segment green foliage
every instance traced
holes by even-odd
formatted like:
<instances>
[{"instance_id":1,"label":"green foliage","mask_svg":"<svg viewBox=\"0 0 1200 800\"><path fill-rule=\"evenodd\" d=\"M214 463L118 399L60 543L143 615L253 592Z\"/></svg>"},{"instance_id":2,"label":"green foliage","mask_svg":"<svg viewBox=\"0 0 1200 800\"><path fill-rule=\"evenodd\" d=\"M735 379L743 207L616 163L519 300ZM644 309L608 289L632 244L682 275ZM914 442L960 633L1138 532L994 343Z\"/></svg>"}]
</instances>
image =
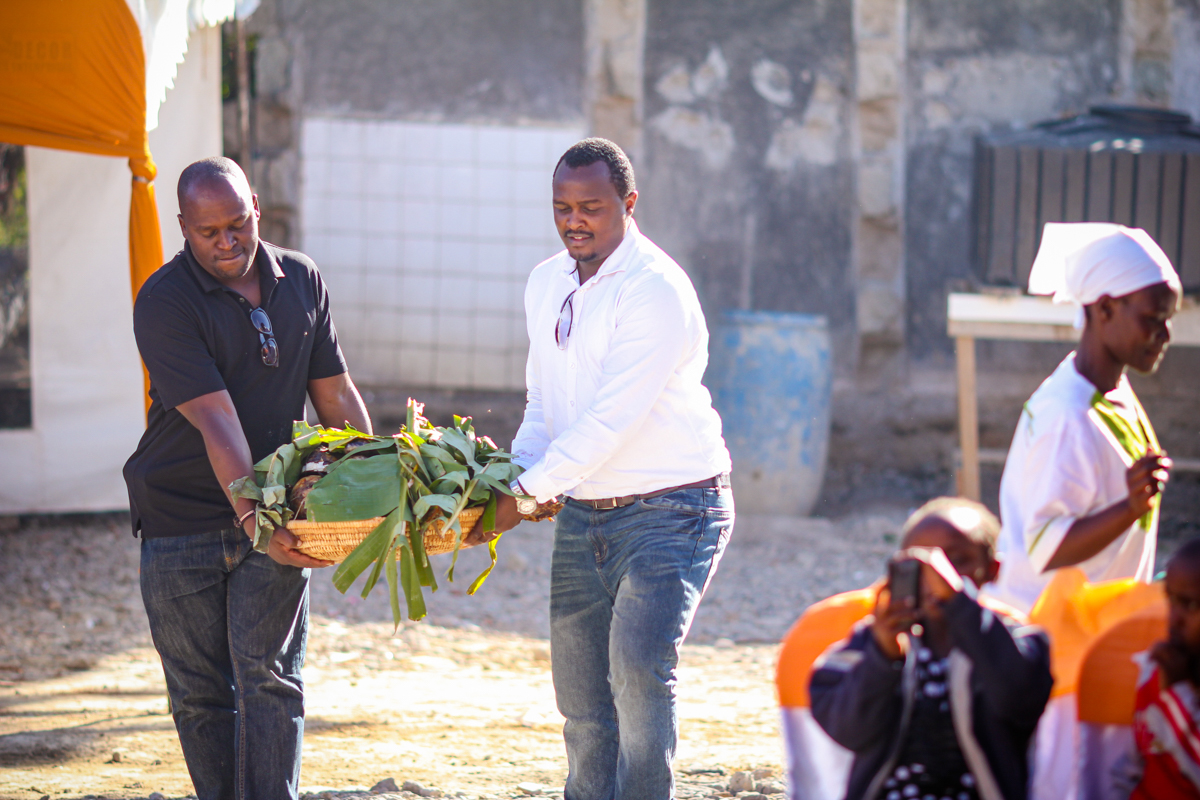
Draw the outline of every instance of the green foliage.
<instances>
[{"instance_id":1,"label":"green foliage","mask_svg":"<svg viewBox=\"0 0 1200 800\"><path fill-rule=\"evenodd\" d=\"M264 553L275 526L287 525L292 513L287 504L287 487L295 483L308 456L322 444L339 457L309 491L305 503L308 519L316 523L385 518L333 572L333 583L342 594L370 568L361 594L365 599L383 574L387 581L395 625L401 623L400 591L404 594L408 619L420 619L427 613L421 587L439 588L423 545L421 526L440 516L456 540L448 578L453 582L456 559L462 542L461 513L468 508L484 506L483 529L495 525L495 492L513 494L508 485L523 471L487 437L476 437L471 418L455 417L453 427L433 427L422 414L423 407L410 399L405 425L394 436L374 436L349 428L342 430L294 422L293 440L255 465L253 481L248 476L230 485L233 496L250 498L259 503L255 548ZM492 563L471 584L467 592L472 595L486 579L497 561L495 540L488 545Z\"/></svg>"}]
</instances>

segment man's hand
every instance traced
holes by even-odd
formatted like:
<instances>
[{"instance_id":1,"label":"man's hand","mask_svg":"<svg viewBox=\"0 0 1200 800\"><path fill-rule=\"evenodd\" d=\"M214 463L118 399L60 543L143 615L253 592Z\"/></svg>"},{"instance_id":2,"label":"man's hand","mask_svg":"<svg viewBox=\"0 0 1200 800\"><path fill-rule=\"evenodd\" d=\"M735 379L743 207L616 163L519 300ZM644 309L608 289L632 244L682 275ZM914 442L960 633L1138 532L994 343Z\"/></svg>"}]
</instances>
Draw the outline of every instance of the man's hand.
<instances>
[{"instance_id":1,"label":"man's hand","mask_svg":"<svg viewBox=\"0 0 1200 800\"><path fill-rule=\"evenodd\" d=\"M926 608L941 604L951 599L963 589L964 582L941 548L914 547L903 551L902 555L922 562L922 607Z\"/></svg>"},{"instance_id":2,"label":"man's hand","mask_svg":"<svg viewBox=\"0 0 1200 800\"><path fill-rule=\"evenodd\" d=\"M502 493L495 493L497 507L496 510L494 530L484 531L481 524L477 524L464 539L463 546L468 547L484 544L496 538L502 533L511 529L521 522L523 518L517 511L515 497Z\"/></svg>"},{"instance_id":3,"label":"man's hand","mask_svg":"<svg viewBox=\"0 0 1200 800\"><path fill-rule=\"evenodd\" d=\"M276 527L269 543L267 555L278 563L299 568L321 568L331 566L334 562L314 558L297 550L298 540L285 528ZM242 528L253 542L255 532L255 519L252 515Z\"/></svg>"},{"instance_id":4,"label":"man's hand","mask_svg":"<svg viewBox=\"0 0 1200 800\"><path fill-rule=\"evenodd\" d=\"M918 619L912 598L894 602L890 590L885 587L880 592L877 598L872 626L872 634L877 644L886 656L893 661L902 658L904 650L898 636L902 633L907 633Z\"/></svg>"},{"instance_id":5,"label":"man's hand","mask_svg":"<svg viewBox=\"0 0 1200 800\"><path fill-rule=\"evenodd\" d=\"M1162 492L1170 476L1170 470L1173 465L1171 459L1164 453L1149 453L1129 467L1126 474L1126 481L1129 493L1129 507L1131 515L1138 520L1151 510L1151 504L1154 497Z\"/></svg>"}]
</instances>

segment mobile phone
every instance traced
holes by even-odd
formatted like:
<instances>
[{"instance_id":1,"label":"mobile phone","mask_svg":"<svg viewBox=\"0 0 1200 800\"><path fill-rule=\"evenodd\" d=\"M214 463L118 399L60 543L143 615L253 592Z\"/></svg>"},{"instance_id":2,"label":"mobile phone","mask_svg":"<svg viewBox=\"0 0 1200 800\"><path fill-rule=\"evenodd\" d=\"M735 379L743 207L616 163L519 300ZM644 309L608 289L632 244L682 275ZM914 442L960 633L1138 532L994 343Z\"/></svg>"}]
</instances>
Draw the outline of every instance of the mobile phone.
<instances>
[{"instance_id":1,"label":"mobile phone","mask_svg":"<svg viewBox=\"0 0 1200 800\"><path fill-rule=\"evenodd\" d=\"M888 586L893 602L902 602L911 599L914 609L920 605L920 591L921 561L909 558L890 562L888 570Z\"/></svg>"}]
</instances>

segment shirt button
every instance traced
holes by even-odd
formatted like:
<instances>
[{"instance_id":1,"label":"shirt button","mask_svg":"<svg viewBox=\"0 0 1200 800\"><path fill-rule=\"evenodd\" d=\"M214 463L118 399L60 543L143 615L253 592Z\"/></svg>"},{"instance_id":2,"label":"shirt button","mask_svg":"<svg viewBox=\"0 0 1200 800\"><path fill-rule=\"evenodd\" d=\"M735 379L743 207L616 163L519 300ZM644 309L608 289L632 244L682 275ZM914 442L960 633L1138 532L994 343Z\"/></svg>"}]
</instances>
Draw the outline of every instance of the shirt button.
<instances>
[{"instance_id":1,"label":"shirt button","mask_svg":"<svg viewBox=\"0 0 1200 800\"><path fill-rule=\"evenodd\" d=\"M569 405L572 407L576 406L575 405L575 402L572 400L573 401L569 401Z\"/></svg>"}]
</instances>

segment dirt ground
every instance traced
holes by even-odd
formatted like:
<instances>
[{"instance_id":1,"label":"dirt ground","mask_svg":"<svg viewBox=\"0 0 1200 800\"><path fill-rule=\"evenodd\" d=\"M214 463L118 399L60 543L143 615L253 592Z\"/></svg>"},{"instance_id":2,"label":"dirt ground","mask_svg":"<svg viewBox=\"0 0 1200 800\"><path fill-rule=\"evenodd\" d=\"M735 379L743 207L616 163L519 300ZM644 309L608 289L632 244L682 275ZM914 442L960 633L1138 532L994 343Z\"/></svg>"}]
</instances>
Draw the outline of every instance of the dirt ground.
<instances>
[{"instance_id":1,"label":"dirt ground","mask_svg":"<svg viewBox=\"0 0 1200 800\"><path fill-rule=\"evenodd\" d=\"M555 708L545 641L512 635L411 625L394 635L388 623L343 624L333 620L316 619L305 674L309 694L301 787L306 792L365 790L387 777L469 797L510 797L544 793L552 797L565 778L560 718ZM160 667L153 649L141 647L101 658L92 668L44 681L7 681L0 688L0 798L29 799L87 796L145 797L156 791L170 798L193 792L167 708ZM680 673L681 769L714 770L692 777L682 775L681 797L710 795L721 778L716 770L766 768L782 771L771 676L776 647L767 645L688 646Z\"/></svg>"},{"instance_id":2,"label":"dirt ground","mask_svg":"<svg viewBox=\"0 0 1200 800\"><path fill-rule=\"evenodd\" d=\"M327 571L315 572L311 594L312 624L305 673L308 701L301 788L326 800L352 800L384 778L477 799L560 795L566 764L550 675L548 636L549 564L553 524L522 525L501 539L499 566L477 595L468 598L463 587L487 559L483 553L467 550L459 560L463 579L427 597L430 617L394 631L383 591L364 599L334 591ZM192 790L167 706L160 664L151 646L138 584L138 542L129 534L127 514L0 520L0 800L39 800L93 796L117 799L188 796ZM869 507L834 520L739 516L733 537L702 605L683 654L678 691L682 736L677 762L680 799L720 796L734 770L774 772L774 789L781 788L783 760L772 681L777 642L806 605L831 594L866 585L880 574L907 511L903 506ZM1160 564L1178 542L1161 542Z\"/></svg>"},{"instance_id":3,"label":"dirt ground","mask_svg":"<svg viewBox=\"0 0 1200 800\"><path fill-rule=\"evenodd\" d=\"M521 526L503 538L498 568L477 595L467 598L459 581L428 597L430 617L393 632L386 600L378 591L366 600L333 591L326 571L315 573L312 592L313 621L305 670L308 701L301 790L308 792L363 790L388 777L470 797L554 796L565 780L565 757L550 675L547 608L551 524ZM0 611L6 623L0 627L0 798L42 798L184 796L192 792L167 706L160 665L150 644L137 581L138 546L121 514L89 517L30 518L0 535ZM677 762L680 798L716 796L733 771L756 769L783 775L773 684L776 643L805 604L833 592L873 580L903 511L840 521L742 518L684 649L679 685L682 738ZM487 557L470 550L459 561L469 579Z\"/></svg>"}]
</instances>

